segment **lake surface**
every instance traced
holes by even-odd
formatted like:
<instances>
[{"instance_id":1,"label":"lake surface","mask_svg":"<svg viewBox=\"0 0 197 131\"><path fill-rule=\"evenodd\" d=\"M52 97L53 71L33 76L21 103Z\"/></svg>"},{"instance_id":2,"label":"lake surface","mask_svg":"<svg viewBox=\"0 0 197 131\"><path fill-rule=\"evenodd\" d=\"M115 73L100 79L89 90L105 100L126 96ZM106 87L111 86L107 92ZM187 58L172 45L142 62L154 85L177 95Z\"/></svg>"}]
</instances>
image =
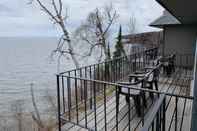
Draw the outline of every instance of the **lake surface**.
<instances>
[{"instance_id":1,"label":"lake surface","mask_svg":"<svg viewBox=\"0 0 197 131\"><path fill-rule=\"evenodd\" d=\"M55 74L57 73L57 60L52 61L50 55L52 50L55 49L57 42L57 38L0 38L0 115L10 112L11 104L16 100L25 100L26 106L28 109L30 105L31 107L30 83L33 83L36 97L39 104L43 104L40 102L40 98L46 95L46 90L48 90L56 96L56 78ZM61 71L69 69L69 62L67 62L67 65L63 64L60 66Z\"/></svg>"}]
</instances>

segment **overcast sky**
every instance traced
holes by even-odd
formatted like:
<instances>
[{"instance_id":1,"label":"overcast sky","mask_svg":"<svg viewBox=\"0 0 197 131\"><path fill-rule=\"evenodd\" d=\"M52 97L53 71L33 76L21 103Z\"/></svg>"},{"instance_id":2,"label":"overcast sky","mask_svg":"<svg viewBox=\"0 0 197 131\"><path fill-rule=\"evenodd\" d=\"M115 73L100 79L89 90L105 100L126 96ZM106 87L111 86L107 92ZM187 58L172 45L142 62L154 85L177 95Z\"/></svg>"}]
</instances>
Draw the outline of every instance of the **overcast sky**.
<instances>
[{"instance_id":1,"label":"overcast sky","mask_svg":"<svg viewBox=\"0 0 197 131\"><path fill-rule=\"evenodd\" d=\"M28 5L28 0L0 0L0 36L57 36L58 33L54 25L50 24L48 17L44 15L36 4ZM152 28L149 28L148 25L151 22L162 14L162 7L154 0L111 0L116 9L120 16L119 21L122 25L126 25L128 21L130 16L134 15L136 18L138 31L141 32L152 30ZM106 4L110 4L110 0L63 0L65 6L66 4L69 10L69 14L68 25L70 30L74 30L82 21L84 21L88 13L93 10L97 7L100 8ZM46 1L51 1L49 0L43 0Z\"/></svg>"}]
</instances>

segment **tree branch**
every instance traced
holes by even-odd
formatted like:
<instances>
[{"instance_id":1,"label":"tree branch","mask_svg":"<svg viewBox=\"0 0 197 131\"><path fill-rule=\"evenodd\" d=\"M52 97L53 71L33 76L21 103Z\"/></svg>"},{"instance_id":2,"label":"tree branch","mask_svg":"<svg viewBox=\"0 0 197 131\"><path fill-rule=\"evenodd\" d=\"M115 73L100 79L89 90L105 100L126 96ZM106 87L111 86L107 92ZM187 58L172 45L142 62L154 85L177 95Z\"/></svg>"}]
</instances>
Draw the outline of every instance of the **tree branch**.
<instances>
[{"instance_id":1,"label":"tree branch","mask_svg":"<svg viewBox=\"0 0 197 131\"><path fill-rule=\"evenodd\" d=\"M56 15L52 15L54 14L50 11L49 10L40 0L36 0L37 2L44 11L54 20L55 20L56 23L59 23L59 20L54 16Z\"/></svg>"},{"instance_id":2,"label":"tree branch","mask_svg":"<svg viewBox=\"0 0 197 131\"><path fill-rule=\"evenodd\" d=\"M31 85L30 90L31 88L30 92L31 90L32 103L36 114L34 115L32 112L32 117L37 123L40 127L44 127L44 126L41 119L39 111L37 107L37 105L35 99L33 88L33 84L31 82Z\"/></svg>"},{"instance_id":3,"label":"tree branch","mask_svg":"<svg viewBox=\"0 0 197 131\"><path fill-rule=\"evenodd\" d=\"M55 0L52 0L52 4L58 18L59 18L59 14L56 3L55 4Z\"/></svg>"},{"instance_id":4,"label":"tree branch","mask_svg":"<svg viewBox=\"0 0 197 131\"><path fill-rule=\"evenodd\" d=\"M113 23L117 16L116 11L114 12L116 13L114 13L112 18L110 19L109 20L108 26L106 28L103 34L104 36L106 34Z\"/></svg>"},{"instance_id":5,"label":"tree branch","mask_svg":"<svg viewBox=\"0 0 197 131\"><path fill-rule=\"evenodd\" d=\"M62 0L59 0L59 14L61 17L63 7Z\"/></svg>"}]
</instances>

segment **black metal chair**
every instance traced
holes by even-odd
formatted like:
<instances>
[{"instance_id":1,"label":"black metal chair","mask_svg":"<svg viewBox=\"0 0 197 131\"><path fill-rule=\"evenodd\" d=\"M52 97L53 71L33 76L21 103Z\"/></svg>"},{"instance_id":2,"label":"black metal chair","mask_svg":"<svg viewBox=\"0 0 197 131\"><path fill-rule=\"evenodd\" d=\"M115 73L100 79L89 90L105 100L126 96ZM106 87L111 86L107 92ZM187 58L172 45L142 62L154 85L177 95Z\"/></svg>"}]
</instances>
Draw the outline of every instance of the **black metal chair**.
<instances>
[{"instance_id":1,"label":"black metal chair","mask_svg":"<svg viewBox=\"0 0 197 131\"><path fill-rule=\"evenodd\" d=\"M160 66L155 66L157 67L149 67L145 68L145 70L149 70L151 72L148 77L148 78L145 83L146 83L144 86L144 88L148 88L149 89L154 90L153 86L154 87L156 88L154 89L158 91L158 85L160 70ZM153 100L154 96L152 92L150 92L150 95Z\"/></svg>"},{"instance_id":2,"label":"black metal chair","mask_svg":"<svg viewBox=\"0 0 197 131\"><path fill-rule=\"evenodd\" d=\"M160 63L162 63L164 75L165 73L167 76L171 76L172 73L175 72L175 64L176 56L177 55L173 54L166 57L163 57L160 61Z\"/></svg>"},{"instance_id":3,"label":"black metal chair","mask_svg":"<svg viewBox=\"0 0 197 131\"><path fill-rule=\"evenodd\" d=\"M147 67L144 68L143 71L139 72L139 71L134 73L138 74L142 74L146 73L148 74L147 78L144 83L145 83L144 86L144 88L147 88L153 90L154 88L152 87L155 87L155 90L159 91L158 90L158 83L160 71L160 66L162 65L159 65L159 62L156 62L155 66ZM150 92L150 95L152 99L154 97L153 93Z\"/></svg>"},{"instance_id":4,"label":"black metal chair","mask_svg":"<svg viewBox=\"0 0 197 131\"><path fill-rule=\"evenodd\" d=\"M146 108L147 103L146 105L145 93L142 91L133 89L129 89L129 88L123 86L131 86L135 88L143 88L144 84L144 82L142 81L137 81L136 77L132 77L134 78L128 82L120 82L117 84L123 85L119 87L118 90L116 102L117 102L117 107L116 107L119 112L119 100L120 94L125 95L126 102L129 103L130 101L130 97L132 97L134 101L134 103L138 116L141 116L141 111L142 103L143 101L143 104Z\"/></svg>"},{"instance_id":5,"label":"black metal chair","mask_svg":"<svg viewBox=\"0 0 197 131\"><path fill-rule=\"evenodd\" d=\"M175 72L175 67L176 55L174 54L172 54L169 59L169 65L170 71L171 73Z\"/></svg>"}]
</instances>

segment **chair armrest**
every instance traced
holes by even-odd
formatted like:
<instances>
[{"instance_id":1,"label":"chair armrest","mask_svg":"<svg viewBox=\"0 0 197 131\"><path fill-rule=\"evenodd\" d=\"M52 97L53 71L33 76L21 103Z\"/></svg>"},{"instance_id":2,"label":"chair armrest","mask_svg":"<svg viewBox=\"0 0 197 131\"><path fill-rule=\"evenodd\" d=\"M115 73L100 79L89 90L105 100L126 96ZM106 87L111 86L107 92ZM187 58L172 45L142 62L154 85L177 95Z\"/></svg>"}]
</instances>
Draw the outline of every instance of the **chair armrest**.
<instances>
[{"instance_id":1,"label":"chair armrest","mask_svg":"<svg viewBox=\"0 0 197 131\"><path fill-rule=\"evenodd\" d=\"M141 74L146 74L148 72L145 70L139 70L141 71L136 71L132 74L138 74L136 75Z\"/></svg>"},{"instance_id":2,"label":"chair armrest","mask_svg":"<svg viewBox=\"0 0 197 131\"><path fill-rule=\"evenodd\" d=\"M155 66L149 66L144 68L145 70L150 69L155 69L157 67Z\"/></svg>"},{"instance_id":3,"label":"chair armrest","mask_svg":"<svg viewBox=\"0 0 197 131\"><path fill-rule=\"evenodd\" d=\"M132 83L130 82L118 82L118 84L123 85L132 85Z\"/></svg>"},{"instance_id":4,"label":"chair armrest","mask_svg":"<svg viewBox=\"0 0 197 131\"><path fill-rule=\"evenodd\" d=\"M145 73L140 73L134 74L135 73L131 74L130 73L129 77L135 77L133 78L143 77L147 74Z\"/></svg>"}]
</instances>

